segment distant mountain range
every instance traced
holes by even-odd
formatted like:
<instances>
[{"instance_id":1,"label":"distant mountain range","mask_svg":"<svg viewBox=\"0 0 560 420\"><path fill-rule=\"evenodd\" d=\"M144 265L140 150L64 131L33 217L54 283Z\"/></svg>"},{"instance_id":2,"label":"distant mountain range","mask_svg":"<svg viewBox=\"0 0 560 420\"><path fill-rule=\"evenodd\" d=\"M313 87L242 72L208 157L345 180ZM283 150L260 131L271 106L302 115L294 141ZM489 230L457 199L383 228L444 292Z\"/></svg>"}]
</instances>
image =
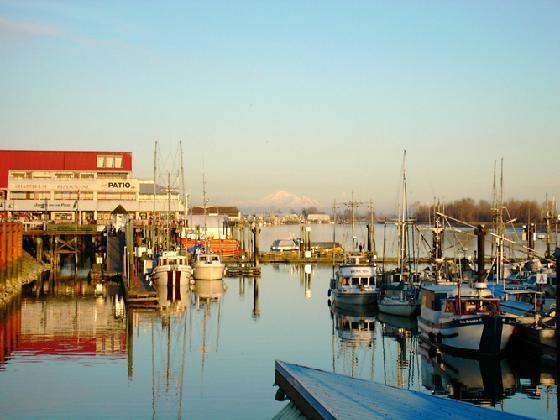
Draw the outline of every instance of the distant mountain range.
<instances>
[{"instance_id":1,"label":"distant mountain range","mask_svg":"<svg viewBox=\"0 0 560 420\"><path fill-rule=\"evenodd\" d=\"M301 196L285 191L278 191L256 200L240 202L236 203L238 207L245 209L257 209L261 210L265 209L284 210L288 210L292 209L299 212L302 208L311 207L319 207L320 203L316 200L305 196Z\"/></svg>"}]
</instances>

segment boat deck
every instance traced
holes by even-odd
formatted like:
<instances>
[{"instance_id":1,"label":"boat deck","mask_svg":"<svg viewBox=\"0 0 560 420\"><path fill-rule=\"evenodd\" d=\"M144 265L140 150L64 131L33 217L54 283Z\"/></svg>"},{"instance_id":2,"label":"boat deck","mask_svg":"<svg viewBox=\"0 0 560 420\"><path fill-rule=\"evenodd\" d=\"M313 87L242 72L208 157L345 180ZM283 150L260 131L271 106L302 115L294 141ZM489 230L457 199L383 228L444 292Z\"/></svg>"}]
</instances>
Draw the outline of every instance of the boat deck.
<instances>
[{"instance_id":1,"label":"boat deck","mask_svg":"<svg viewBox=\"0 0 560 420\"><path fill-rule=\"evenodd\" d=\"M275 382L305 416L309 418L342 419L385 418L448 419L461 419L470 420L474 418L495 419L519 419L524 417L498 411L443 397L434 396L415 391L401 389L343 375L284 362L276 360L275 373Z\"/></svg>"}]
</instances>

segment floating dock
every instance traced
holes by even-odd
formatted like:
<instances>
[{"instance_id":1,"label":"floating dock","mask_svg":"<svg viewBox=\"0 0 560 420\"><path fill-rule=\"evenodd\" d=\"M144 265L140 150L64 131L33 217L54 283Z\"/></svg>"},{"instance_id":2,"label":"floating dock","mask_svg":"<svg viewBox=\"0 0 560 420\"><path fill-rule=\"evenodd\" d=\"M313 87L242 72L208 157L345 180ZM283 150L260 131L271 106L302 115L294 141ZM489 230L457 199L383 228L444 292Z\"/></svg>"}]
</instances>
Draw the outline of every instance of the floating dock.
<instances>
[{"instance_id":1,"label":"floating dock","mask_svg":"<svg viewBox=\"0 0 560 420\"><path fill-rule=\"evenodd\" d=\"M425 419L460 419L471 420L475 418L494 419L520 419L524 417L477 406L464 402L384 385L365 380L353 378L348 376L279 361L275 362L275 382L280 388L279 392L285 394L307 418L320 419L406 418Z\"/></svg>"}]
</instances>

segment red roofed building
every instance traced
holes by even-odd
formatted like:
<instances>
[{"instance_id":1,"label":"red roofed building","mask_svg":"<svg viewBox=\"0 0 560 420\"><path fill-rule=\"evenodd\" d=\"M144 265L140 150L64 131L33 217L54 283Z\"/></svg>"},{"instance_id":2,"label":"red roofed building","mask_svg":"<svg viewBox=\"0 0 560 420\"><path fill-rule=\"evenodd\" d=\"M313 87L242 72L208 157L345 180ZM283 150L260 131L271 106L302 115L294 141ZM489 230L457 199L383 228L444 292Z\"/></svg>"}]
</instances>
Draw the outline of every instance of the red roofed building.
<instances>
[{"instance_id":1,"label":"red roofed building","mask_svg":"<svg viewBox=\"0 0 560 420\"><path fill-rule=\"evenodd\" d=\"M132 177L132 152L80 151L52 151L0 150L0 217L10 217L39 219L63 222L86 222L96 220L103 224L109 224L111 220L111 213L119 204L126 209L134 219L147 218L148 213L168 210L167 196L164 200L150 196L148 200L140 190L140 181ZM184 203L180 202L178 193L173 193L171 211L178 214L184 211Z\"/></svg>"}]
</instances>

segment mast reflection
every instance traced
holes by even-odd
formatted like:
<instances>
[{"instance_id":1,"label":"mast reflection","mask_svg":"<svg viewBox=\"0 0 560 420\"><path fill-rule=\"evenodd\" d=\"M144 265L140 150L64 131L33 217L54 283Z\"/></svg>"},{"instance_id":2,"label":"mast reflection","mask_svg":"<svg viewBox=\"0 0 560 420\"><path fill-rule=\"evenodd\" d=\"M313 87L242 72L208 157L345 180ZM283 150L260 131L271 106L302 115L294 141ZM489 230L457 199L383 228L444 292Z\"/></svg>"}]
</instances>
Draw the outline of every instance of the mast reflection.
<instances>
[{"instance_id":1,"label":"mast reflection","mask_svg":"<svg viewBox=\"0 0 560 420\"><path fill-rule=\"evenodd\" d=\"M369 363L369 370L367 377L373 380L374 372L375 325L376 319L375 320L376 310L372 307L349 308L333 305L331 308L332 330L332 363L333 371L337 371L337 360L341 365L341 373L347 374L351 376L363 376L367 373L363 371ZM336 332L336 345L335 342L335 330Z\"/></svg>"}]
</instances>

